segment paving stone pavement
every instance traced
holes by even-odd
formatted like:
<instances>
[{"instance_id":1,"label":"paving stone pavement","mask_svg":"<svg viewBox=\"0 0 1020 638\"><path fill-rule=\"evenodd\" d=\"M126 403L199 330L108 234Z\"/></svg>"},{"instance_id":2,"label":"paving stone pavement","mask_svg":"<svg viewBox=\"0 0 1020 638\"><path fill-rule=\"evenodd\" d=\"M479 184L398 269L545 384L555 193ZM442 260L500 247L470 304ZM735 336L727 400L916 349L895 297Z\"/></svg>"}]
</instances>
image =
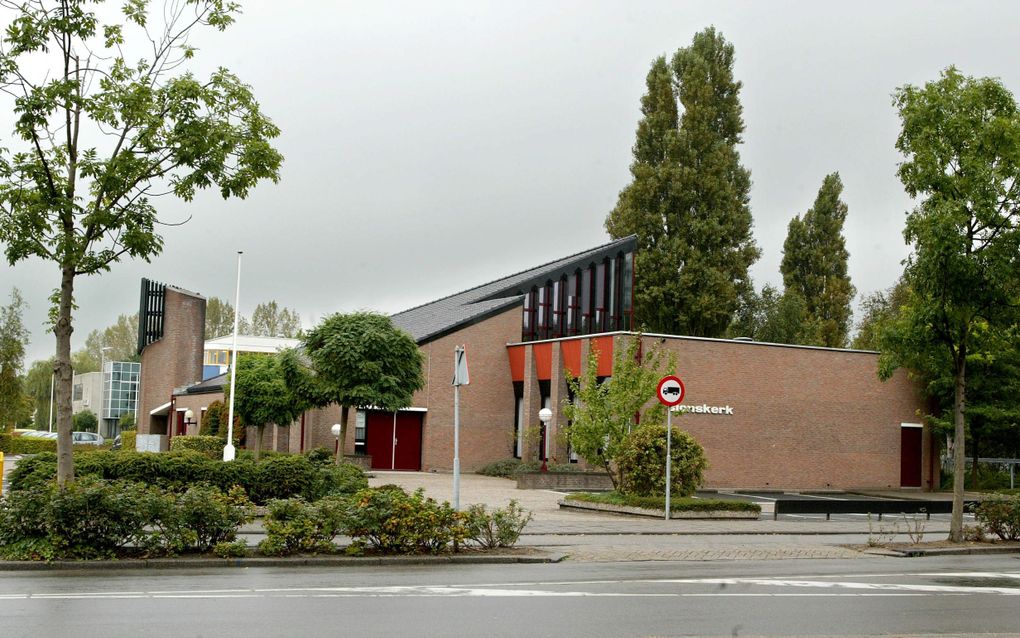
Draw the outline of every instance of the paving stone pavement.
<instances>
[{"instance_id":1,"label":"paving stone pavement","mask_svg":"<svg viewBox=\"0 0 1020 638\"><path fill-rule=\"evenodd\" d=\"M774 560L800 558L880 558L849 548L844 545L866 545L870 534L885 531L888 537L900 541L910 540L904 535L890 537L897 521L873 522L871 531L867 521L784 520L774 521L768 515L761 520L663 520L563 509L557 504L563 493L546 490L518 490L511 480L464 473L461 479L461 507L477 503L499 508L516 499L535 516L522 535L520 544L568 554L568 560L592 562L643 561ZM374 486L392 482L410 490L423 488L428 496L441 500L452 500L452 475L435 473L375 472L369 483ZM925 524L929 539L948 532L948 522L934 520Z\"/></svg>"}]
</instances>

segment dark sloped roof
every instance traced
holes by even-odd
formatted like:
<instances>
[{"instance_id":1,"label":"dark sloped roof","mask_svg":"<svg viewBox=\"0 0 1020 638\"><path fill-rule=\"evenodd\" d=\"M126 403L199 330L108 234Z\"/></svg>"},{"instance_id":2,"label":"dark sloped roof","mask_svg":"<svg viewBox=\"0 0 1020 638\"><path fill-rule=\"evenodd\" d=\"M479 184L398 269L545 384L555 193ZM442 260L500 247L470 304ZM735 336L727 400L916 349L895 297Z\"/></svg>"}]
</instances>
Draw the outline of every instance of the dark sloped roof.
<instances>
[{"instance_id":1,"label":"dark sloped roof","mask_svg":"<svg viewBox=\"0 0 1020 638\"><path fill-rule=\"evenodd\" d=\"M220 392L227 383L227 372L205 380L201 382L188 387L185 391L186 394L199 394Z\"/></svg>"},{"instance_id":2,"label":"dark sloped roof","mask_svg":"<svg viewBox=\"0 0 1020 638\"><path fill-rule=\"evenodd\" d=\"M439 338L459 328L482 320L523 302L523 295L535 285L543 285L546 281L559 279L562 275L573 273L576 269L622 252L632 252L637 242L633 235L625 238L535 267L395 314L391 318L396 326L406 331L420 344Z\"/></svg>"}]
</instances>

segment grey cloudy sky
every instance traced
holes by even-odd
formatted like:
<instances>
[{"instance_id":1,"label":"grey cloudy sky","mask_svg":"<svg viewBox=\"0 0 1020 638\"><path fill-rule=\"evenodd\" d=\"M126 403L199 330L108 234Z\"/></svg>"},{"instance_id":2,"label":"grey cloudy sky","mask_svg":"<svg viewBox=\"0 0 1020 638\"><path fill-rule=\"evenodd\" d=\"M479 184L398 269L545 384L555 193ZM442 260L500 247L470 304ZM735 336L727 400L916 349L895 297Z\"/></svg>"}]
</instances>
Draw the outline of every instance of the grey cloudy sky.
<instances>
[{"instance_id":1,"label":"grey cloudy sky","mask_svg":"<svg viewBox=\"0 0 1020 638\"><path fill-rule=\"evenodd\" d=\"M225 33L207 32L196 40L201 68L225 65L254 87L264 110L283 129L277 145L286 157L279 185L261 184L246 201L225 201L206 193L190 204L163 200L164 220L190 222L164 229L165 251L151 263L121 262L108 275L78 279L75 348L81 347L87 333L137 309L139 280L142 276L232 300L237 250L244 250L240 309L248 315L257 303L273 299L300 312L307 326L329 313L365 308L393 312L608 241L602 222L626 183L646 71L655 57L688 45L694 33L713 24L734 44L746 129L741 155L753 178L754 234L764 255L752 270L756 285L781 282L778 269L788 221L811 205L825 173L840 171L850 212L845 229L853 282L862 294L892 285L908 252L900 232L910 204L896 177L898 120L889 97L896 87L931 80L952 63L969 75L999 77L1013 92L1020 92L1017 35L1020 31L1020 3L1004 2L538 2L336 2L325 0L248 0L239 22ZM24 320L34 332L28 361L51 355L54 338L44 330L48 294L60 281L55 265L33 261L0 266L0 305L6 305L12 286L20 288L31 306Z\"/></svg>"}]
</instances>

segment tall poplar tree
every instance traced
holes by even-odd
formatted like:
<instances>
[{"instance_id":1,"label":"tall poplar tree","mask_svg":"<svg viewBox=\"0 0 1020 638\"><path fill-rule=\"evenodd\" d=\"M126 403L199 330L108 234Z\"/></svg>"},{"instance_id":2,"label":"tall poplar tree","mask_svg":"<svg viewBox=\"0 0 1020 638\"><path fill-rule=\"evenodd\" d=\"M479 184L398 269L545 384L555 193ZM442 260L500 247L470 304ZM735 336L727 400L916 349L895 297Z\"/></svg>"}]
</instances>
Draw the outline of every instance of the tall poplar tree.
<instances>
[{"instance_id":1,"label":"tall poplar tree","mask_svg":"<svg viewBox=\"0 0 1020 638\"><path fill-rule=\"evenodd\" d=\"M668 65L663 57L656 60L649 72L631 170L634 181L620 192L618 204L606 219L606 228L614 238L637 234L635 307L639 325L645 330L701 336L724 335L738 304L738 296L751 285L747 269L760 255L751 235L752 220L749 204L750 174L741 164L737 149L744 127L739 97L741 83L733 79L734 48L713 27L696 34L690 47L679 49Z\"/></svg>"},{"instance_id":2,"label":"tall poplar tree","mask_svg":"<svg viewBox=\"0 0 1020 638\"><path fill-rule=\"evenodd\" d=\"M802 216L796 216L789 224L781 268L786 289L800 295L807 304L807 320L817 325L813 331L820 336L820 345L831 347L845 347L851 325L851 301L856 291L850 281L847 269L848 254L842 232L849 207L840 199L843 188L838 172L825 176L813 206Z\"/></svg>"},{"instance_id":3,"label":"tall poplar tree","mask_svg":"<svg viewBox=\"0 0 1020 638\"><path fill-rule=\"evenodd\" d=\"M27 409L27 404L22 375L24 365L25 349L29 342L29 332L24 325L22 318L26 304L19 290L15 287L11 293L11 302L0 309L0 432L7 431L15 427L16 423L21 420Z\"/></svg>"}]
</instances>

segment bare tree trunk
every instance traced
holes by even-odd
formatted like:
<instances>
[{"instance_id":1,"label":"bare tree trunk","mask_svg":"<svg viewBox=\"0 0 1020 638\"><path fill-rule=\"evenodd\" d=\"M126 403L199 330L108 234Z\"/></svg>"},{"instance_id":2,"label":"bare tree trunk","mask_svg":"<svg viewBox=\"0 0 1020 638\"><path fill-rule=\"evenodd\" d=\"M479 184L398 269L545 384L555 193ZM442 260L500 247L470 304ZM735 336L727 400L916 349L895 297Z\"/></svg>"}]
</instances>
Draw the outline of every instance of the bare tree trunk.
<instances>
[{"instance_id":1,"label":"bare tree trunk","mask_svg":"<svg viewBox=\"0 0 1020 638\"><path fill-rule=\"evenodd\" d=\"M59 296L57 320L53 330L56 338L56 355L54 369L56 378L55 389L57 438L57 475L58 485L64 487L74 482L72 427L72 391L73 371L71 365L71 350L70 341L73 330L71 316L73 302L74 270L73 266L64 266L62 270L61 285Z\"/></svg>"},{"instance_id":2,"label":"bare tree trunk","mask_svg":"<svg viewBox=\"0 0 1020 638\"><path fill-rule=\"evenodd\" d=\"M963 542L963 516L965 472L965 429L964 416L965 394L965 374L966 350L962 345L957 355L956 372L954 383L954 422L955 426L953 450L954 454L953 505L949 538L950 542Z\"/></svg>"},{"instance_id":3,"label":"bare tree trunk","mask_svg":"<svg viewBox=\"0 0 1020 638\"><path fill-rule=\"evenodd\" d=\"M262 437L266 426L262 425L256 427L255 447L254 452L254 458L257 463L260 459L260 454L262 446Z\"/></svg>"}]
</instances>

